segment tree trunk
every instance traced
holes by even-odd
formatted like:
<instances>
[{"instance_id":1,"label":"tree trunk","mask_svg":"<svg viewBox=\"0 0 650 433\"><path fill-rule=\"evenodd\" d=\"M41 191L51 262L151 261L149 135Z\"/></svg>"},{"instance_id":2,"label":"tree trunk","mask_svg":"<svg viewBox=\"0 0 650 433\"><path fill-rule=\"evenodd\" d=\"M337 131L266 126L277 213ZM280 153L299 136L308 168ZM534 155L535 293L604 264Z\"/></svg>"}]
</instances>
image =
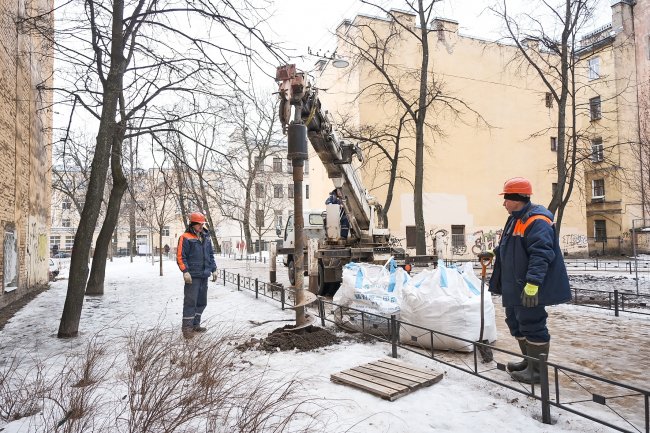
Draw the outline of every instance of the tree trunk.
<instances>
[{"instance_id":1,"label":"tree trunk","mask_svg":"<svg viewBox=\"0 0 650 433\"><path fill-rule=\"evenodd\" d=\"M94 257L90 275L86 289L86 294L91 295L103 295L106 266L107 253L111 243L112 235L116 228L119 217L121 202L128 185L121 166L123 128L121 125L119 134L117 133L114 140L113 151L111 155L111 163L113 182L106 213L105 219L96 242Z\"/></svg>"},{"instance_id":2,"label":"tree trunk","mask_svg":"<svg viewBox=\"0 0 650 433\"><path fill-rule=\"evenodd\" d=\"M423 180L424 172L423 168L424 164L424 126L426 117L427 105L428 68L429 60L428 37L428 30L427 25L421 25L420 36L422 48L422 55L420 73L418 108L416 119L416 150L415 173L414 210L416 230L416 254L421 255L426 254L426 233L423 212ZM418 0L418 7L420 22L426 23L423 2L422 0Z\"/></svg>"},{"instance_id":3,"label":"tree trunk","mask_svg":"<svg viewBox=\"0 0 650 433\"><path fill-rule=\"evenodd\" d=\"M159 275L163 277L163 259L162 238L162 231L163 227L159 227L159 246L160 244L159 251Z\"/></svg>"},{"instance_id":4,"label":"tree trunk","mask_svg":"<svg viewBox=\"0 0 650 433\"><path fill-rule=\"evenodd\" d=\"M118 99L123 91L122 83L126 62L122 53L123 47L123 36L122 29L124 5L124 0L114 0L113 5L111 55L111 65L104 85L102 101L102 112L93 159L84 208L80 217L81 223L76 232L70 266L68 287L57 337L61 338L76 337L78 332L88 274L88 260L94 231L99 214L109 165L110 152L115 132Z\"/></svg>"}]
</instances>

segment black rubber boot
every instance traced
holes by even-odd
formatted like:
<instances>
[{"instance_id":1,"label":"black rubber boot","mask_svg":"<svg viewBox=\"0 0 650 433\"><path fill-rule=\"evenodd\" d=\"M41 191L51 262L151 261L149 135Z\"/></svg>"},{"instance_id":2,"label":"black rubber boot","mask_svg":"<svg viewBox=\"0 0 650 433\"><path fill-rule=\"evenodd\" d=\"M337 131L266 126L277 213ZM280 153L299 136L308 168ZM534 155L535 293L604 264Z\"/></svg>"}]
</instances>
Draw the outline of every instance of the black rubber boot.
<instances>
[{"instance_id":1,"label":"black rubber boot","mask_svg":"<svg viewBox=\"0 0 650 433\"><path fill-rule=\"evenodd\" d=\"M194 337L193 320L192 318L188 319L183 318L185 319L182 319L182 334L185 339L190 339Z\"/></svg>"},{"instance_id":2,"label":"black rubber boot","mask_svg":"<svg viewBox=\"0 0 650 433\"><path fill-rule=\"evenodd\" d=\"M540 365L539 361L531 361L525 369L520 371L515 371L510 374L513 379L519 382L530 384L540 384ZM527 356L538 360L541 354L548 354L549 352L550 343L542 344L533 344L527 341L526 346L526 350Z\"/></svg>"},{"instance_id":3,"label":"black rubber boot","mask_svg":"<svg viewBox=\"0 0 650 433\"><path fill-rule=\"evenodd\" d=\"M507 371L512 372L517 371L521 371L527 368L528 361L525 357L522 361L516 362L507 362ZM526 342L525 338L517 339L522 354L527 356L527 349Z\"/></svg>"}]
</instances>

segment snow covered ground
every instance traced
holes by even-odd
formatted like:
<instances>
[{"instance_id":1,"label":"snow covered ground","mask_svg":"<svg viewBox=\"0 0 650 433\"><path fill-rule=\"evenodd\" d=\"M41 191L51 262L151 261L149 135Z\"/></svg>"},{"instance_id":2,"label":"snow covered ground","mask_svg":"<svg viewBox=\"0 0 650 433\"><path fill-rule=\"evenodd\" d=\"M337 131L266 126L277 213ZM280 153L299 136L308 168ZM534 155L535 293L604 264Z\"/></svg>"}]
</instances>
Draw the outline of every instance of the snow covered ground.
<instances>
[{"instance_id":1,"label":"snow covered ground","mask_svg":"<svg viewBox=\"0 0 650 433\"><path fill-rule=\"evenodd\" d=\"M539 402L500 386L406 351L399 351L402 361L444 372L443 381L391 402L385 401L364 392L330 382L330 374L387 356L391 350L388 344L346 340L340 344L309 352L284 352L272 353L250 350L241 353L239 361L247 367L242 373L250 376L265 374L280 381L295 377L303 384L302 397L315 399L328 409L327 431L374 432L527 432L604 432L613 430L556 408L551 409L553 425L541 424ZM60 279L12 318L0 333L0 372L13 359L20 359L23 366L39 361L54 370L62 355L79 351L90 339L99 337L114 351L123 350L123 337L134 329L161 327L180 328L182 299L182 279L174 261L164 260L164 276L158 276L158 266L139 258L132 264L126 257L107 264L105 295L101 297L86 297L78 339L58 340L56 334L67 286L65 261ZM550 308L549 326L553 336L550 361L645 388L650 384L650 361L647 350L650 346L649 317L629 314L616 317L611 312L569 305ZM276 302L256 298L249 292L239 292L233 287L210 282L208 304L203 320L211 329L203 338L211 338L224 328L235 330L242 340L264 337L284 322L272 322L257 326L250 323L293 318L292 310L282 311ZM267 265L230 260L219 257L218 262L220 268L268 280ZM2 433L19 433L37 431L34 415L0 426ZM497 305L498 347L515 351L516 342L508 336L502 317L502 309ZM592 283L602 290L610 290L624 283L616 278ZM286 271L278 265L278 278L286 283ZM183 343L178 332L178 345ZM343 333L332 327L333 332Z\"/></svg>"}]
</instances>

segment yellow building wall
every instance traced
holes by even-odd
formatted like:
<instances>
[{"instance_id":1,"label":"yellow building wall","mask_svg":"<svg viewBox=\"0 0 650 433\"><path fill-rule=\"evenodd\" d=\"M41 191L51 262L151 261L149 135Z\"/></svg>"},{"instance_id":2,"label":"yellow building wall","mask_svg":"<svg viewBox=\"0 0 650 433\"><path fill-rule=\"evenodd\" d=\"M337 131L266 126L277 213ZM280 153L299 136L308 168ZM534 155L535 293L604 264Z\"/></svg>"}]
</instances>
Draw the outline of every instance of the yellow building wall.
<instances>
[{"instance_id":1,"label":"yellow building wall","mask_svg":"<svg viewBox=\"0 0 650 433\"><path fill-rule=\"evenodd\" d=\"M535 75L522 73L507 66L516 53L515 48L457 35L454 22L442 22L448 29L443 40L438 40L435 33L430 35L431 66L435 79L444 86L446 93L467 105L457 117L437 109L435 105L428 111L427 120L440 126L442 134L427 134L425 141L430 150L424 154L424 216L427 233L427 252L450 258L470 258L483 247L489 247L499 235L507 216L500 194L504 180L516 176L524 176L531 180L534 190L533 201L545 205L550 203L556 154L550 150L550 133L539 133L555 125L556 110L545 106L545 89ZM319 79L318 85L329 90L321 96L325 106L334 113L349 110L357 115L359 123L397 122L397 105L365 95L357 98L361 90L378 78L366 67L348 70L326 69ZM569 253L586 254L586 242L584 198L576 194L565 211L562 227L561 246ZM408 182L398 182L389 214L389 226L393 235L405 245L406 227L414 225L413 190ZM386 176L370 163L362 173L367 189L383 203L386 192ZM399 47L399 56L392 60L409 68L419 68L419 46L412 42ZM451 248L451 225L465 225L465 248ZM360 16L355 19L355 23L363 22L385 32L389 21ZM311 161L312 180L325 176L322 167ZM329 183L317 192L315 186L313 196L324 201L330 188ZM406 172L413 180L415 171L411 166ZM413 149L415 140L407 140L407 146ZM346 52L346 47L339 47L339 52ZM478 120L472 110L482 117Z\"/></svg>"}]
</instances>

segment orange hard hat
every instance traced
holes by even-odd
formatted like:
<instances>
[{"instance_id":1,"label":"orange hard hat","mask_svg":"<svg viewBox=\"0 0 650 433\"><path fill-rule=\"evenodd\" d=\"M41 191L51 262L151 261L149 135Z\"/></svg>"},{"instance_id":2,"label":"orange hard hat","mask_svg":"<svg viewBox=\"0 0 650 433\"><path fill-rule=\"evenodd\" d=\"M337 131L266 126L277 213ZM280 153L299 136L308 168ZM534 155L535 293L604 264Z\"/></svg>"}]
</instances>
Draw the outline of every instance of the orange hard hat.
<instances>
[{"instance_id":1,"label":"orange hard hat","mask_svg":"<svg viewBox=\"0 0 650 433\"><path fill-rule=\"evenodd\" d=\"M507 180L504 184L503 191L500 195L510 194L533 195L531 182L526 179L522 177L515 177Z\"/></svg>"},{"instance_id":2,"label":"orange hard hat","mask_svg":"<svg viewBox=\"0 0 650 433\"><path fill-rule=\"evenodd\" d=\"M190 223L200 223L204 224L206 223L206 219L204 215L200 212L194 212L190 214L190 218L189 219Z\"/></svg>"}]
</instances>

